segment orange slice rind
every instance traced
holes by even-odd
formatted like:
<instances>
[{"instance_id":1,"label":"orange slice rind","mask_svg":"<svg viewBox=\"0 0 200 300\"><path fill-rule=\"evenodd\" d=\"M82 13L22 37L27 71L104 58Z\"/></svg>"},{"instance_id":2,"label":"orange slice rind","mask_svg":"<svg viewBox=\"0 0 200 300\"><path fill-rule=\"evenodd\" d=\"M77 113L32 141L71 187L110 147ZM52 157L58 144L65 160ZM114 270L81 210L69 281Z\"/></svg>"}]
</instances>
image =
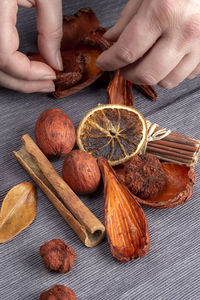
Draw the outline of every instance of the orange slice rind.
<instances>
[{"instance_id":1,"label":"orange slice rind","mask_svg":"<svg viewBox=\"0 0 200 300\"><path fill-rule=\"evenodd\" d=\"M131 157L141 151L147 139L147 130L146 121L142 114L135 109L124 105L110 104L100 105L94 108L87 113L79 124L77 131L77 143L79 148L92 154L96 158L101 157L105 157L112 166L124 163Z\"/></svg>"}]
</instances>

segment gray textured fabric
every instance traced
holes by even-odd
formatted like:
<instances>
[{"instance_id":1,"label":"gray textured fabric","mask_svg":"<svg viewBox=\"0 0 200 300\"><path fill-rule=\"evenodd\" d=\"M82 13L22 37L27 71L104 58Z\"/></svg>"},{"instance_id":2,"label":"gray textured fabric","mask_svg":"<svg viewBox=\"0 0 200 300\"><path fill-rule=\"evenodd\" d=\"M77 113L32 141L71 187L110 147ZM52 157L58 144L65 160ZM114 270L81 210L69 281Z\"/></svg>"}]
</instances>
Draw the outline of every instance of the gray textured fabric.
<instances>
[{"instance_id":1,"label":"gray textured fabric","mask_svg":"<svg viewBox=\"0 0 200 300\"><path fill-rule=\"evenodd\" d=\"M41 292L56 284L63 284L73 289L80 300L96 300L100 299L111 300L135 300L150 299L157 300L200 299L200 207L199 194L200 184L199 163L196 167L197 180L191 200L182 206L167 210L144 209L148 220L151 240L151 249L146 257L123 264L112 258L107 241L105 240L95 248L86 248L60 216L56 210L39 188L37 189L38 203L36 220L29 227L11 241L0 246L0 300L38 300ZM65 111L77 127L81 119L89 109L93 108L99 103L106 103L106 92L103 88L97 90L92 86L80 92L65 99L56 100L46 95L36 93L31 95L23 94L0 88L0 117L1 121L0 140L0 199L1 203L9 188L23 181L32 181L28 175L15 159L11 151L20 148L21 143L20 139L23 134L28 133L34 138L34 128L35 122L41 112L48 108L57 107ZM135 98L135 107L148 119L170 129L198 139L200 138L199 116L200 108L200 90L199 77L191 81L186 81L177 87L169 91L157 87L160 99L154 103L145 98L138 92L134 90ZM53 238L61 238L74 248L77 254L74 267L69 273L62 275L49 272L45 270L39 254L39 247L46 241ZM111 26L115 21L126 1L104 1L63 1L64 14L75 12L80 8L90 6L94 9L100 21L103 26ZM18 23L21 39L20 49L26 52L36 50L36 39L35 14L34 9L20 9ZM97 217L103 222L103 189L102 185L93 197L80 197ZM60 173L62 165L62 159L53 163Z\"/></svg>"}]
</instances>

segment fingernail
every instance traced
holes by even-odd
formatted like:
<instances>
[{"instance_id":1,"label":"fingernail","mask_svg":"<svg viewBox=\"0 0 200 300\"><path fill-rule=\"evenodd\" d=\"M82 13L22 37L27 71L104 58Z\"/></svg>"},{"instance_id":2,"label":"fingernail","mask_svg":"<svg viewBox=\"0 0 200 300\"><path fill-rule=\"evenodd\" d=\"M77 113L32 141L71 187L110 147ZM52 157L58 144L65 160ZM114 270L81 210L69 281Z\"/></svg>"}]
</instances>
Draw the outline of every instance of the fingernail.
<instances>
[{"instance_id":1,"label":"fingernail","mask_svg":"<svg viewBox=\"0 0 200 300\"><path fill-rule=\"evenodd\" d=\"M55 90L55 88L53 87L47 87L45 88L44 88L38 91L39 92L45 92L43 93L48 92L54 92Z\"/></svg>"},{"instance_id":2,"label":"fingernail","mask_svg":"<svg viewBox=\"0 0 200 300\"><path fill-rule=\"evenodd\" d=\"M64 70L63 69L63 64L61 54L59 49L56 53L56 55L57 69L60 71Z\"/></svg>"}]
</instances>

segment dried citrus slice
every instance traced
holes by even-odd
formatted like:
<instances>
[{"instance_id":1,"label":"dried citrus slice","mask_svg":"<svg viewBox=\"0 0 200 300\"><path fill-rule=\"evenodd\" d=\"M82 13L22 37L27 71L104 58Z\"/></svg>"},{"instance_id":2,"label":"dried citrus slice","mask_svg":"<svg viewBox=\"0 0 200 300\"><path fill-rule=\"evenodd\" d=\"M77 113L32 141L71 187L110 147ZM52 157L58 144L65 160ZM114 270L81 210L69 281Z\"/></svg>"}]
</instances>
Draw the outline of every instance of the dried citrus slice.
<instances>
[{"instance_id":1,"label":"dried citrus slice","mask_svg":"<svg viewBox=\"0 0 200 300\"><path fill-rule=\"evenodd\" d=\"M143 147L147 137L147 129L145 120L141 113L134 109L124 105L108 104L106 105L101 105L89 111L81 121L77 130L77 143L80 149L88 152L95 157L103 157L107 159L111 165L117 165L125 162L131 157L139 152Z\"/></svg>"}]
</instances>

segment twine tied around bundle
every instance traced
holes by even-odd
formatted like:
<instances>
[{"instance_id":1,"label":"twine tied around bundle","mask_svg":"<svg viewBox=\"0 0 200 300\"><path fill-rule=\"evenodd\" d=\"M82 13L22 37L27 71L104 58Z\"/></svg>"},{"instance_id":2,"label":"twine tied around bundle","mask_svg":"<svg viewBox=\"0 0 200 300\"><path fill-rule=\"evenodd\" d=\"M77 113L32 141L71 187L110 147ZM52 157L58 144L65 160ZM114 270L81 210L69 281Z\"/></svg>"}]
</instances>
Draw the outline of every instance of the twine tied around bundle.
<instances>
[{"instance_id":1,"label":"twine tied around bundle","mask_svg":"<svg viewBox=\"0 0 200 300\"><path fill-rule=\"evenodd\" d=\"M155 133L155 130L158 125L154 123L153 125L149 120L146 121L147 127L147 139L145 144L140 153L141 154L147 153L146 152L146 150L148 142L154 141L156 140L160 140L164 138L170 134L171 132L171 130L168 130L165 128L158 130Z\"/></svg>"}]
</instances>

